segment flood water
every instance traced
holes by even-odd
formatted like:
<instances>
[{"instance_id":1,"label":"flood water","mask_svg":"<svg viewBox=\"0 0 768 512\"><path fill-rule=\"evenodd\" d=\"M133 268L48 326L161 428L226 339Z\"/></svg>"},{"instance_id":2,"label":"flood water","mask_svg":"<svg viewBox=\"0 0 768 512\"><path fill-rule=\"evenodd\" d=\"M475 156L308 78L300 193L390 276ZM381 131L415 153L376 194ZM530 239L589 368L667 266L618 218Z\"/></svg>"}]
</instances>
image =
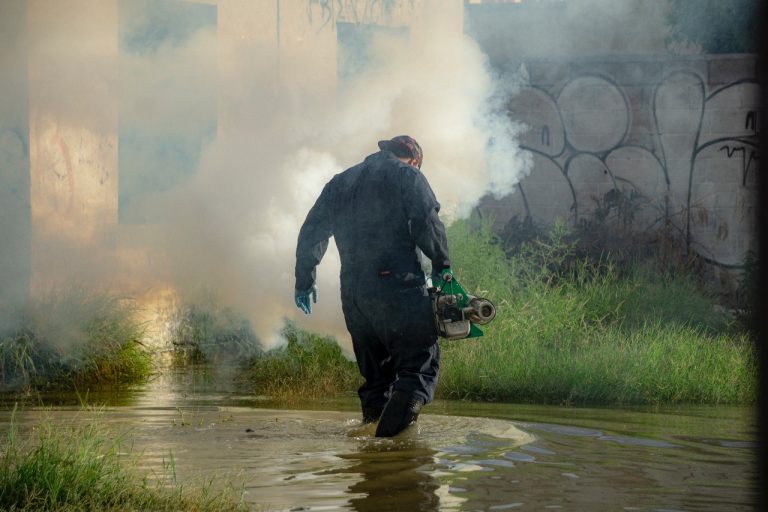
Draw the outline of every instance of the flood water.
<instances>
[{"instance_id":1,"label":"flood water","mask_svg":"<svg viewBox=\"0 0 768 512\"><path fill-rule=\"evenodd\" d=\"M106 404L99 413L85 412L75 404L23 408L15 417L22 429L52 416L56 422L82 421L84 415L97 414L100 422L129 439L142 467L157 472L172 459L177 481L195 485L213 478L216 485L233 485L256 510L314 511L561 510L733 511L754 509L752 485L756 420L753 410L744 407L588 408L439 401L424 409L417 427L394 439L374 439L372 427L361 428L356 397L279 408L262 398L239 394L219 385L205 373L186 371L165 375L139 389L117 395L89 395L89 402ZM0 410L0 429L7 432L12 405Z\"/></svg>"}]
</instances>

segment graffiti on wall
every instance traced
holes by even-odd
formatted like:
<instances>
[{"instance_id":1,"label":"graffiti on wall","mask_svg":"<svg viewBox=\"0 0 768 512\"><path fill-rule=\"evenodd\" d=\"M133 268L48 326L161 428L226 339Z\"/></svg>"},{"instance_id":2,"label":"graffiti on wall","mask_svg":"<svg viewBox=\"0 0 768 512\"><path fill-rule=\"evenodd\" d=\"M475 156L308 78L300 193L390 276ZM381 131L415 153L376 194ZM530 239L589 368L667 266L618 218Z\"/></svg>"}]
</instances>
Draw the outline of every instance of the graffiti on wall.
<instances>
[{"instance_id":1,"label":"graffiti on wall","mask_svg":"<svg viewBox=\"0 0 768 512\"><path fill-rule=\"evenodd\" d=\"M530 127L521 140L521 147L534 155L534 168L504 205L510 215L548 224L558 217L574 224L607 220L636 233L671 226L678 230L687 248L722 266L740 266L753 240L759 121L756 106L758 84L753 80L741 80L709 90L704 79L693 71L682 70L669 74L653 86L621 86L606 75L584 74L571 79L556 94L544 87L528 86L509 102L510 117Z\"/></svg>"},{"instance_id":2,"label":"graffiti on wall","mask_svg":"<svg viewBox=\"0 0 768 512\"><path fill-rule=\"evenodd\" d=\"M307 0L307 17L311 24L317 26L319 30L327 26L334 30L337 21L359 24L388 24L398 17L410 16L414 7L414 0Z\"/></svg>"}]
</instances>

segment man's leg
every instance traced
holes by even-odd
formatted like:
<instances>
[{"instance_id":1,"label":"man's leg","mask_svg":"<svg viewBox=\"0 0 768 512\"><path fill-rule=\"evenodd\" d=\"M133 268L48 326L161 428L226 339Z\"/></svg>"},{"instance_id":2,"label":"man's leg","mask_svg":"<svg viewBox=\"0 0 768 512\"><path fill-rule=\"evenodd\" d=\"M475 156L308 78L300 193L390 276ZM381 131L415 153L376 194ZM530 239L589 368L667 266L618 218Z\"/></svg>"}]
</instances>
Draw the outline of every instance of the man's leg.
<instances>
[{"instance_id":1,"label":"man's leg","mask_svg":"<svg viewBox=\"0 0 768 512\"><path fill-rule=\"evenodd\" d=\"M440 361L440 347L436 340L433 344L423 347L404 347L393 356L393 361L396 377L393 386L393 391L396 390L411 394L426 404L433 401L439 375Z\"/></svg>"},{"instance_id":2,"label":"man's leg","mask_svg":"<svg viewBox=\"0 0 768 512\"><path fill-rule=\"evenodd\" d=\"M342 305L347 328L352 338L354 352L359 370L365 381L358 391L358 395L360 399L364 423L374 422L378 420L387 402L387 393L395 378L394 365L389 353L362 312L358 308L353 298L346 294L342 294Z\"/></svg>"},{"instance_id":3,"label":"man's leg","mask_svg":"<svg viewBox=\"0 0 768 512\"><path fill-rule=\"evenodd\" d=\"M392 387L391 396L382 414L376 433L376 437L390 437L397 434L416 421L423 405L429 403L433 400L439 372L440 349L436 341L431 345L417 349L404 347L393 356L393 362L395 367L396 379Z\"/></svg>"},{"instance_id":4,"label":"man's leg","mask_svg":"<svg viewBox=\"0 0 768 512\"><path fill-rule=\"evenodd\" d=\"M375 325L378 334L391 354L395 377L392 384L391 395L384 410L375 436L386 437L395 435L417 420L422 405L431 402L434 397L439 371L440 353L434 321L431 301L425 287L412 287L392 291L388 301L379 308Z\"/></svg>"},{"instance_id":5,"label":"man's leg","mask_svg":"<svg viewBox=\"0 0 768 512\"><path fill-rule=\"evenodd\" d=\"M383 345L376 340L369 338L361 342L358 338L353 337L353 346L359 370L365 381L358 390L363 414L363 423L377 422L387 402L387 393L395 377L394 368L391 358Z\"/></svg>"}]
</instances>

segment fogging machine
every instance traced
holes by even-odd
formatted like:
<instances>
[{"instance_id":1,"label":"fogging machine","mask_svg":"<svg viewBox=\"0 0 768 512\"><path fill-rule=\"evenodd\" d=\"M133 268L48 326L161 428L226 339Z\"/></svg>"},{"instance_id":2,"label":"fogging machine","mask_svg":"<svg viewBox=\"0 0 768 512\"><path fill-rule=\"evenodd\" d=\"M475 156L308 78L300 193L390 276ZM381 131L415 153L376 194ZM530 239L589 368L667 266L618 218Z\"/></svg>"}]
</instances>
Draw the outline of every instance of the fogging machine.
<instances>
[{"instance_id":1,"label":"fogging machine","mask_svg":"<svg viewBox=\"0 0 768 512\"><path fill-rule=\"evenodd\" d=\"M478 337L483 335L483 331L476 325L486 325L496 316L496 308L490 300L470 295L454 277L447 273L444 280L442 277L433 278L432 285L428 290L432 303L434 317L438 335L449 340Z\"/></svg>"}]
</instances>

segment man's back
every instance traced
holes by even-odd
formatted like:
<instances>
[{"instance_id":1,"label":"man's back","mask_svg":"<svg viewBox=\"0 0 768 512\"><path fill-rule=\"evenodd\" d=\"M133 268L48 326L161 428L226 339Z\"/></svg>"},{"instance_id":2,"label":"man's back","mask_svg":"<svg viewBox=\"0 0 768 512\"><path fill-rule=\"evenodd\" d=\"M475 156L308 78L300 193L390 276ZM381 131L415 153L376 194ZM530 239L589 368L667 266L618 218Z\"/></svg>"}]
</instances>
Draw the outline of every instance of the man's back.
<instances>
[{"instance_id":1,"label":"man's back","mask_svg":"<svg viewBox=\"0 0 768 512\"><path fill-rule=\"evenodd\" d=\"M411 236L408 214L409 208L403 203L407 196L404 189L419 171L401 162L389 152L380 152L370 156L362 163L338 175L331 181L329 210L332 229L341 258L342 266L342 281L346 283L375 280L388 277L399 282L419 280L420 268L415 243Z\"/></svg>"},{"instance_id":2,"label":"man's back","mask_svg":"<svg viewBox=\"0 0 768 512\"><path fill-rule=\"evenodd\" d=\"M417 245L440 269L449 266L445 233L437 215L439 205L428 183L418 169L404 163L389 151L381 151L367 157L363 162L335 176L326 186L310 212L300 234L297 250L297 287L311 282L306 278L322 257L329 235L335 238L342 262L341 279L342 288L382 285L391 288L424 284L424 277L416 251Z\"/></svg>"}]
</instances>

